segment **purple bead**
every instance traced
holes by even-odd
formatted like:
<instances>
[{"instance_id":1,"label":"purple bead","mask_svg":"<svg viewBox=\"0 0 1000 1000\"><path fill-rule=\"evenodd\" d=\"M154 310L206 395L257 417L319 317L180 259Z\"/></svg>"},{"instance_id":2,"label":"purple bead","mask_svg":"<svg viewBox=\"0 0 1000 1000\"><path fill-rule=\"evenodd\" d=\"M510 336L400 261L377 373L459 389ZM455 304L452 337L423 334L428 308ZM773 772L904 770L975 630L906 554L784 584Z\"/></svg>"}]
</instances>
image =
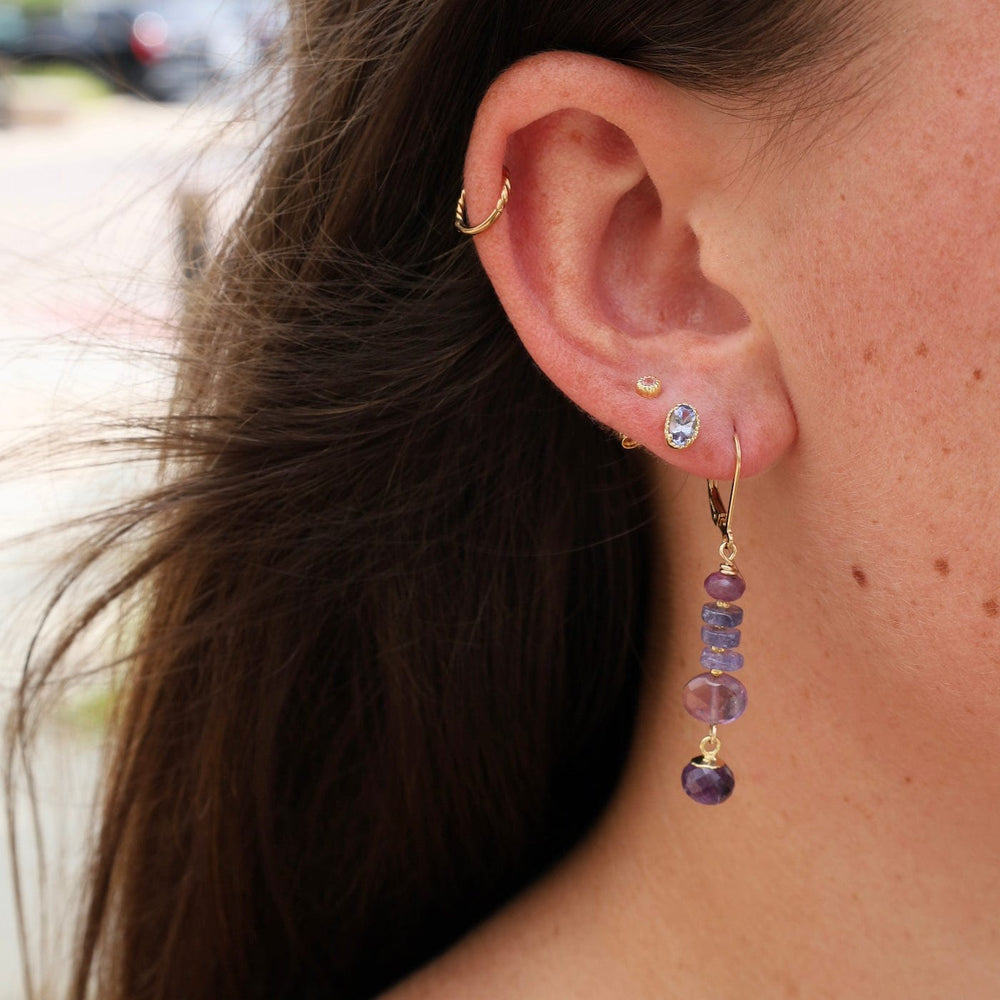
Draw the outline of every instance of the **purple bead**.
<instances>
[{"instance_id":1,"label":"purple bead","mask_svg":"<svg viewBox=\"0 0 1000 1000\"><path fill-rule=\"evenodd\" d=\"M743 619L743 609L737 605L732 605L723 608L713 602L703 605L702 618L706 624L728 628L734 628L740 625Z\"/></svg>"},{"instance_id":2,"label":"purple bead","mask_svg":"<svg viewBox=\"0 0 1000 1000\"><path fill-rule=\"evenodd\" d=\"M740 630L733 628L722 628L715 626L703 625L701 629L701 639L708 646L724 649L731 649L739 646L741 635Z\"/></svg>"},{"instance_id":3,"label":"purple bead","mask_svg":"<svg viewBox=\"0 0 1000 1000\"><path fill-rule=\"evenodd\" d=\"M700 658L700 665L707 670L718 670L729 672L741 669L744 664L744 656L737 652L719 652L707 647L702 652Z\"/></svg>"},{"instance_id":4,"label":"purple bead","mask_svg":"<svg viewBox=\"0 0 1000 1000\"><path fill-rule=\"evenodd\" d=\"M717 570L707 577L704 584L706 592L713 598L720 601L731 602L738 600L745 593L746 585L744 579L738 575L730 575Z\"/></svg>"},{"instance_id":5,"label":"purple bead","mask_svg":"<svg viewBox=\"0 0 1000 1000\"><path fill-rule=\"evenodd\" d=\"M731 770L725 763L713 768L704 765L704 757L694 757L682 770L682 786L686 794L699 804L712 805L720 804L728 799L734 789L735 779Z\"/></svg>"},{"instance_id":6,"label":"purple bead","mask_svg":"<svg viewBox=\"0 0 1000 1000\"><path fill-rule=\"evenodd\" d=\"M728 674L715 675L706 672L698 675L688 682L684 689L684 707L690 714L701 721L711 724L726 724L734 721L742 715L747 706L747 692L745 686L736 678Z\"/></svg>"}]
</instances>

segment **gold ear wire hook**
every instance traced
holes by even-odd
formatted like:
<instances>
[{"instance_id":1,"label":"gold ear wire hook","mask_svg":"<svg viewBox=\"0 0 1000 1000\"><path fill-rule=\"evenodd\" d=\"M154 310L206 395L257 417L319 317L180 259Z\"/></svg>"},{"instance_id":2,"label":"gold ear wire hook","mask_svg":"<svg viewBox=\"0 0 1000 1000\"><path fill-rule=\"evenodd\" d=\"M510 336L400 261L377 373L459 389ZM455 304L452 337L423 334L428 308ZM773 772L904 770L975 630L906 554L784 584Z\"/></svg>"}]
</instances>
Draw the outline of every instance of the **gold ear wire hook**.
<instances>
[{"instance_id":1,"label":"gold ear wire hook","mask_svg":"<svg viewBox=\"0 0 1000 1000\"><path fill-rule=\"evenodd\" d=\"M735 467L728 507L724 505L716 480L708 480L708 491L713 522L721 531L724 541L723 545L734 549L732 527L733 513L741 469L741 449L738 434L734 431L733 437L735 449Z\"/></svg>"}]
</instances>

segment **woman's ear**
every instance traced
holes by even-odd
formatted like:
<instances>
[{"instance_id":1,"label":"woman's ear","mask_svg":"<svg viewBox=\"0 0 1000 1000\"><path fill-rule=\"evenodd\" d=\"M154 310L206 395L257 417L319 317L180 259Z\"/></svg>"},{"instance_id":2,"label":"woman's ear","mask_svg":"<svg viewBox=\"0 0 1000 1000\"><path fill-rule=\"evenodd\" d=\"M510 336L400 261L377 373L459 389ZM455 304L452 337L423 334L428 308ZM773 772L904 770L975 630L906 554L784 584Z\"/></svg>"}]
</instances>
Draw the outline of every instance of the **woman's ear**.
<instances>
[{"instance_id":1,"label":"woman's ear","mask_svg":"<svg viewBox=\"0 0 1000 1000\"><path fill-rule=\"evenodd\" d=\"M561 52L538 55L515 65L494 83L481 104L469 145L465 173L468 216L473 225L490 214L500 191L505 166L511 177L511 198L499 220L475 240L483 265L509 317L537 364L568 397L598 420L679 467L709 479L732 476L734 428L740 434L745 475L761 471L779 458L795 439L796 425L774 344L754 315L753 290L741 281L727 237L745 203L738 190L752 139L746 123L652 76L597 57ZM686 402L698 410L701 423L697 442L681 452L667 447L663 423L672 406ZM639 396L634 385L642 375L659 378L663 390L655 400Z\"/></svg>"}]
</instances>

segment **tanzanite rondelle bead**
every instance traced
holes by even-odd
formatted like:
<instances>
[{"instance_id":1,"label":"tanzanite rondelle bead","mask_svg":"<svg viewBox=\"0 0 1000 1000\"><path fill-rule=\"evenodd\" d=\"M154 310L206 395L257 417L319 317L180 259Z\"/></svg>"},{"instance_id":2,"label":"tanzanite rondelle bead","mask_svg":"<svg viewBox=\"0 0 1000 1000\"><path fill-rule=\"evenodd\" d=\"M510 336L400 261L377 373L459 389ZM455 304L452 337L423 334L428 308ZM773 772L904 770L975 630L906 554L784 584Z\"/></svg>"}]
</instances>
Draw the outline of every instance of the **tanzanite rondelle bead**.
<instances>
[{"instance_id":1,"label":"tanzanite rondelle bead","mask_svg":"<svg viewBox=\"0 0 1000 1000\"><path fill-rule=\"evenodd\" d=\"M703 625L701 629L701 639L708 646L724 649L731 649L739 646L741 635L740 630L735 628L723 628L716 626Z\"/></svg>"},{"instance_id":2,"label":"tanzanite rondelle bead","mask_svg":"<svg viewBox=\"0 0 1000 1000\"><path fill-rule=\"evenodd\" d=\"M742 715L747 706L747 691L741 681L729 674L716 675L706 672L691 679L684 688L684 708L693 716L701 721L711 724L726 724L734 721Z\"/></svg>"},{"instance_id":3,"label":"tanzanite rondelle bead","mask_svg":"<svg viewBox=\"0 0 1000 1000\"><path fill-rule=\"evenodd\" d=\"M732 793L735 783L734 775L728 766L721 763L715 767L709 767L702 756L694 757L683 769L681 779L684 792L697 803L708 805L716 805L726 801Z\"/></svg>"},{"instance_id":4,"label":"tanzanite rondelle bead","mask_svg":"<svg viewBox=\"0 0 1000 1000\"><path fill-rule=\"evenodd\" d=\"M732 602L737 600L744 594L746 587L745 581L741 576L727 574L717 570L707 577L704 584L706 592L717 601Z\"/></svg>"},{"instance_id":5,"label":"tanzanite rondelle bead","mask_svg":"<svg viewBox=\"0 0 1000 1000\"><path fill-rule=\"evenodd\" d=\"M702 611L702 619L706 624L728 628L734 628L740 625L743 619L743 609L737 605L731 605L727 607L721 607L713 602L704 605Z\"/></svg>"},{"instance_id":6,"label":"tanzanite rondelle bead","mask_svg":"<svg viewBox=\"0 0 1000 1000\"><path fill-rule=\"evenodd\" d=\"M741 669L744 664L744 657L741 653L729 651L721 652L705 647L700 656L700 665L707 670L720 670L726 672L731 672Z\"/></svg>"}]
</instances>

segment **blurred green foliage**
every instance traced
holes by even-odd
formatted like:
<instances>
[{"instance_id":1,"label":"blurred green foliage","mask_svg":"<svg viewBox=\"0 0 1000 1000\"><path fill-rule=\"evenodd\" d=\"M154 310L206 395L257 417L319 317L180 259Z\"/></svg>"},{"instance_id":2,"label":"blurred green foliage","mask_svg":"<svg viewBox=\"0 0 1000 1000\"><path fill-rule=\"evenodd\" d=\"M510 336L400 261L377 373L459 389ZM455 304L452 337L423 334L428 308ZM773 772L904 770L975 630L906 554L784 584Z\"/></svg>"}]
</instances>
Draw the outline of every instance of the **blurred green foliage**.
<instances>
[{"instance_id":1,"label":"blurred green foliage","mask_svg":"<svg viewBox=\"0 0 1000 1000\"><path fill-rule=\"evenodd\" d=\"M116 696L115 690L104 687L97 687L88 691L81 693L61 704L57 717L58 721L78 734L100 738L107 729Z\"/></svg>"},{"instance_id":2,"label":"blurred green foliage","mask_svg":"<svg viewBox=\"0 0 1000 1000\"><path fill-rule=\"evenodd\" d=\"M113 87L108 81L90 70L74 64L55 62L38 65L24 64L18 65L12 70L21 90L38 93L44 92L73 101L85 101L106 96L113 93Z\"/></svg>"},{"instance_id":3,"label":"blurred green foliage","mask_svg":"<svg viewBox=\"0 0 1000 1000\"><path fill-rule=\"evenodd\" d=\"M32 15L51 13L57 12L65 6L63 0L5 0L9 5L21 9L25 14Z\"/></svg>"}]
</instances>

